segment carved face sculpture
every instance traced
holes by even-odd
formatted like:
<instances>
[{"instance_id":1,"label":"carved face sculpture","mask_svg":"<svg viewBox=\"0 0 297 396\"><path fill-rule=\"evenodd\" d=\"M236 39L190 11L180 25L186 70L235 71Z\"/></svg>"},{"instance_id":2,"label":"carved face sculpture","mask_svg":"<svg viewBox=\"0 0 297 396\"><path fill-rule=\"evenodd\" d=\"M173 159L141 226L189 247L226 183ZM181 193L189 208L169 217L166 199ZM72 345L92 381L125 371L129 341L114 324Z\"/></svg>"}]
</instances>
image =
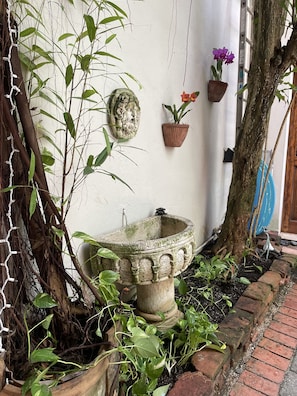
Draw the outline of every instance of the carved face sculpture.
<instances>
[{"instance_id":1,"label":"carved face sculpture","mask_svg":"<svg viewBox=\"0 0 297 396\"><path fill-rule=\"evenodd\" d=\"M132 91L126 88L120 88L122 89L117 89L112 92L108 105L109 109L109 113L108 122L112 134L115 138L120 139L129 139L135 136L137 132L139 126L140 114L140 109L138 100Z\"/></svg>"}]
</instances>

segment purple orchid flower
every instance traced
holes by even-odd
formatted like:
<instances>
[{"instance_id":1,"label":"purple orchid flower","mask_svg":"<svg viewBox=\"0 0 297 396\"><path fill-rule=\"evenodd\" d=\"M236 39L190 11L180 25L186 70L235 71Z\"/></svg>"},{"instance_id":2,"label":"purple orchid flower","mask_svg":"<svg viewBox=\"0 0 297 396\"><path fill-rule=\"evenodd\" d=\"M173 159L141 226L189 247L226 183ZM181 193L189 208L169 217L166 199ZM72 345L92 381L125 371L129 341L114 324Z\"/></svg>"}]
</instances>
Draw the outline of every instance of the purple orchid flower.
<instances>
[{"instance_id":1,"label":"purple orchid flower","mask_svg":"<svg viewBox=\"0 0 297 396\"><path fill-rule=\"evenodd\" d=\"M215 80L221 81L222 75L222 67L223 63L228 64L226 65L233 63L235 57L234 54L225 47L221 48L214 48L212 52L214 57L214 60L216 60L216 67L212 64L211 69L212 73Z\"/></svg>"}]
</instances>

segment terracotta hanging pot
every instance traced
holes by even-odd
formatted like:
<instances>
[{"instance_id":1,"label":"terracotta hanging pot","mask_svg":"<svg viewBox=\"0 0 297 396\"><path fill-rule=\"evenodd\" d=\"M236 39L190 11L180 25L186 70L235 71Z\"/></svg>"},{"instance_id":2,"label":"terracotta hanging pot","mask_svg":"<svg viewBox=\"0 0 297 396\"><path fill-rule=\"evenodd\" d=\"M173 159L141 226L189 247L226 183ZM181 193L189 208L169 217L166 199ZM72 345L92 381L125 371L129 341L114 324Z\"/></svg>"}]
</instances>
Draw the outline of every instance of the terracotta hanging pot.
<instances>
[{"instance_id":1,"label":"terracotta hanging pot","mask_svg":"<svg viewBox=\"0 0 297 396\"><path fill-rule=\"evenodd\" d=\"M165 146L170 147L180 147L185 139L186 138L189 126L188 124L180 124L166 123L162 125L163 136L164 140Z\"/></svg>"},{"instance_id":2,"label":"terracotta hanging pot","mask_svg":"<svg viewBox=\"0 0 297 396\"><path fill-rule=\"evenodd\" d=\"M212 102L220 102L224 95L228 86L228 83L220 81L214 80L210 80L208 83L208 100Z\"/></svg>"}]
</instances>

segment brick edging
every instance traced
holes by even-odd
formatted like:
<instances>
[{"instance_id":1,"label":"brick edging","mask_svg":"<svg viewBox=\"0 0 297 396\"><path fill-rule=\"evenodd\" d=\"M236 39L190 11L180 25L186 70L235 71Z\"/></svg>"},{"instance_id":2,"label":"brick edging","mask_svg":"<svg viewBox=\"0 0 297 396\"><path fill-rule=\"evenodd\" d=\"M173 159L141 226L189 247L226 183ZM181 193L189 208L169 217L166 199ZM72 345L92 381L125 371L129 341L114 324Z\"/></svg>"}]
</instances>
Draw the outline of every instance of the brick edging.
<instances>
[{"instance_id":1,"label":"brick edging","mask_svg":"<svg viewBox=\"0 0 297 396\"><path fill-rule=\"evenodd\" d=\"M234 306L234 312L228 314L220 324L218 330L218 338L226 344L226 348L224 353L207 348L195 353L192 357L191 361L195 371L183 373L178 379L171 390L169 391L168 396L179 396L182 394L189 396L218 396L224 387L225 381L229 373L238 363L243 357L249 346L256 337L259 325L263 322L272 304L278 296L281 288L289 282L291 275L291 269L294 262L296 262L296 258L285 254L279 259L274 260L269 270L260 277L257 281L250 284Z\"/></svg>"}]
</instances>

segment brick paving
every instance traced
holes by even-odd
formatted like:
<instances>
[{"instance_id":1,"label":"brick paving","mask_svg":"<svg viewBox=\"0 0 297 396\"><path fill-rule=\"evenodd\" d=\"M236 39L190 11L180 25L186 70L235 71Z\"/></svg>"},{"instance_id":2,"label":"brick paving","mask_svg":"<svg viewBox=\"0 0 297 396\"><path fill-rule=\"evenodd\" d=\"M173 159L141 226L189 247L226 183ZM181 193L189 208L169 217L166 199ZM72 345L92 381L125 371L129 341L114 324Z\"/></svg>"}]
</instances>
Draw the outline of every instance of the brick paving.
<instances>
[{"instance_id":1,"label":"brick paving","mask_svg":"<svg viewBox=\"0 0 297 396\"><path fill-rule=\"evenodd\" d=\"M297 283L292 283L292 272L297 280L297 244L294 248L280 249L284 255L279 259L274 260L269 271L265 273L254 283L250 284L235 305L233 311L228 314L220 324L218 330L218 337L227 345L224 353L211 349L206 348L195 353L191 359L193 370L182 374L177 380L167 396L239 396L297 396ZM275 301L278 301L270 311ZM277 300L281 293L281 300ZM270 318L274 311L274 318ZM237 377L239 369L241 374Z\"/></svg>"},{"instance_id":2,"label":"brick paving","mask_svg":"<svg viewBox=\"0 0 297 396\"><path fill-rule=\"evenodd\" d=\"M244 370L241 374L230 392L230 396L261 396L265 395L270 396L292 396L297 395L297 355L296 351L297 345L297 285L295 282L285 298L283 303L263 334L263 338L259 341L246 365Z\"/></svg>"}]
</instances>

